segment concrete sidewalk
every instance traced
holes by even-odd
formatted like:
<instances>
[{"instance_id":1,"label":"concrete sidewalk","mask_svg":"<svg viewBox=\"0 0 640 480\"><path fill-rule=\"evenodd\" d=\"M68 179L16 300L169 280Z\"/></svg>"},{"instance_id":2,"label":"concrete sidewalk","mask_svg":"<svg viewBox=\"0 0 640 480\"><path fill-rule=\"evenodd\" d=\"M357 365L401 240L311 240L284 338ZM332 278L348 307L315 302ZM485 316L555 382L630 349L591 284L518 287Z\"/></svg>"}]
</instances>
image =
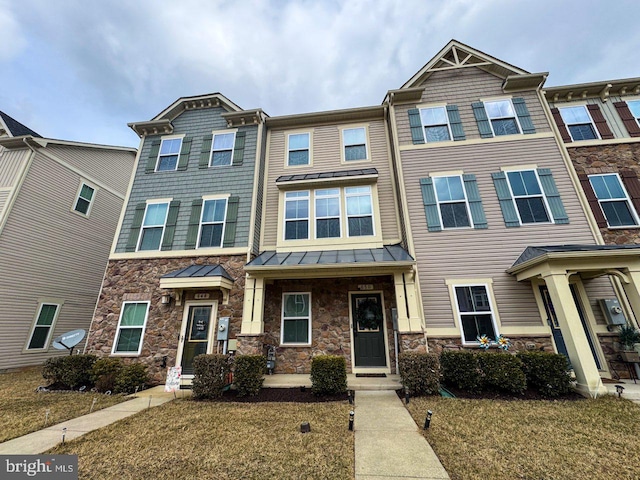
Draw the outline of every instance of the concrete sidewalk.
<instances>
[{"instance_id":1,"label":"concrete sidewalk","mask_svg":"<svg viewBox=\"0 0 640 480\"><path fill-rule=\"evenodd\" d=\"M410 479L449 479L449 476L425 438L420 433L418 427L405 407L394 391L357 391L355 398L355 480Z\"/></svg>"}]
</instances>

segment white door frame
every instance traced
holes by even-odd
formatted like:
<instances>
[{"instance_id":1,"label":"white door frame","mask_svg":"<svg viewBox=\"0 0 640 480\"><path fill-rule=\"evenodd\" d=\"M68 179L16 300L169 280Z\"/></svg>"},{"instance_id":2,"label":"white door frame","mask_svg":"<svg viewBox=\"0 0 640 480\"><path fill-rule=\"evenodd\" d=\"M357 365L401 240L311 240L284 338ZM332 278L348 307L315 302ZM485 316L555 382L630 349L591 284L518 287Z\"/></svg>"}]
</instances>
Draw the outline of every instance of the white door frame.
<instances>
[{"instance_id":1,"label":"white door frame","mask_svg":"<svg viewBox=\"0 0 640 480\"><path fill-rule=\"evenodd\" d=\"M380 373L391 374L390 357L390 351L388 338L387 319L385 307L385 303L384 292L381 290L368 290L364 291L348 291L349 313L349 322L351 349L351 360L352 372L353 374L362 373ZM387 366L383 367L356 367L355 360L355 350L353 330L354 330L354 321L352 307L352 295L366 295L369 294L376 294L380 295L383 317L382 324L383 322L384 346Z\"/></svg>"}]
</instances>

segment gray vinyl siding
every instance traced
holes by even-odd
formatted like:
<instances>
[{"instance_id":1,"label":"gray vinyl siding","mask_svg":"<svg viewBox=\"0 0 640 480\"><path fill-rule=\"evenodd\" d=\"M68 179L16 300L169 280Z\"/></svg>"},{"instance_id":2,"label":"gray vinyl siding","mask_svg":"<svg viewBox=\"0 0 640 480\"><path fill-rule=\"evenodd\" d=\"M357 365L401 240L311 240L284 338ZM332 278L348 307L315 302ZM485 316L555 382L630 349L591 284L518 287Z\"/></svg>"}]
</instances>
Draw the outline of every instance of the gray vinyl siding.
<instances>
[{"instance_id":1,"label":"gray vinyl siding","mask_svg":"<svg viewBox=\"0 0 640 480\"><path fill-rule=\"evenodd\" d=\"M447 144L440 148L404 151L401 156L411 225L416 252L427 327L453 327L453 311L445 279L491 278L499 314L503 325L540 325L541 319L528 282L519 282L505 271L512 265L527 246L567 244L595 244L594 239L560 155L558 147L553 138L529 139L520 136L515 141L469 145L457 145ZM570 220L570 224L531 224L509 229L505 225L491 175L504 166L536 164L538 168L550 168ZM428 233L419 180L432 171L462 170L466 173L475 174L488 223L488 230L469 229L446 230Z\"/></svg>"},{"instance_id":2,"label":"gray vinyl siding","mask_svg":"<svg viewBox=\"0 0 640 480\"><path fill-rule=\"evenodd\" d=\"M29 156L30 150L6 150L0 146L0 188L9 188L14 186L17 181L20 174Z\"/></svg>"},{"instance_id":3,"label":"gray vinyl siding","mask_svg":"<svg viewBox=\"0 0 640 480\"><path fill-rule=\"evenodd\" d=\"M71 212L82 176L37 153L21 187L0 238L0 333L3 339L0 351L0 369L40 363L51 356L65 353L51 348L45 353L23 353L38 306L38 298L64 300L52 338L75 328L89 328L114 233L122 206L122 200L104 189L97 189L89 218Z\"/></svg>"},{"instance_id":4,"label":"gray vinyl siding","mask_svg":"<svg viewBox=\"0 0 640 480\"><path fill-rule=\"evenodd\" d=\"M191 210L191 201L204 195L227 194L240 197L236 232L235 247L246 247L248 243L257 138L257 126L238 127L237 131L245 131L246 135L243 164L239 166L211 167L204 169L199 169L199 161L203 137L215 130L227 129L226 120L219 115L226 111L218 106L217 108L190 110L186 111L172 121L174 128L173 136L182 134L192 138L191 150L186 171L179 171L144 173L153 140L161 139L160 135L146 137L142 149L139 162L115 252L124 252L131 227L136 205L150 199L170 198L181 202L178 215L172 250L184 250Z\"/></svg>"},{"instance_id":5,"label":"gray vinyl siding","mask_svg":"<svg viewBox=\"0 0 640 480\"><path fill-rule=\"evenodd\" d=\"M502 90L502 79L476 68L461 69L434 73L425 82L421 103L426 104L440 104L457 105L467 141L480 138L471 104L480 100L495 97L520 97L524 99L532 121L537 133L550 132L551 130L536 91L511 93L505 94ZM400 146L412 144L412 140L407 110L417 107L413 104L397 105L395 108L399 142Z\"/></svg>"},{"instance_id":6,"label":"gray vinyl siding","mask_svg":"<svg viewBox=\"0 0 640 480\"><path fill-rule=\"evenodd\" d=\"M576 106L580 105L597 104L606 120L609 127L614 135L614 138L630 138L630 137L614 105L615 102L631 100L637 100L637 97L633 98L614 96L610 96L606 102L602 102L600 98L596 98L578 99L572 102L549 102L551 108L560 108ZM575 145L569 144L566 146L578 146L580 142L576 142Z\"/></svg>"},{"instance_id":7,"label":"gray vinyl siding","mask_svg":"<svg viewBox=\"0 0 640 480\"><path fill-rule=\"evenodd\" d=\"M354 125L368 124L369 136L368 154L372 161L341 163L341 128L349 128L348 124L335 124L295 129L296 132L308 131L312 133L312 166L298 168L285 168L285 155L287 135L292 130L272 130L270 134L270 147L265 189L265 201L268 206L263 224L264 232L264 246L275 246L278 236L282 232L277 232L278 211L276 207L279 203L279 191L275 183L278 176L299 173L331 172L353 169L376 168L378 172L377 188L383 241L399 239L398 212L396 200L394 196L392 175L385 124L383 120L362 121Z\"/></svg>"}]
</instances>

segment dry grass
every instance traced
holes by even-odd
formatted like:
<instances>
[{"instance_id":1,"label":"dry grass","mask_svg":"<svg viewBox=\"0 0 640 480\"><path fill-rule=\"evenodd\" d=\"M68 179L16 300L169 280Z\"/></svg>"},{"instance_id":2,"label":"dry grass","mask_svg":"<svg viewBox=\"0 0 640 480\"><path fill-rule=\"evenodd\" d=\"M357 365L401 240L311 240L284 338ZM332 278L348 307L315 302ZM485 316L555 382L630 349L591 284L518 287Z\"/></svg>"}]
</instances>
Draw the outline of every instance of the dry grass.
<instances>
[{"instance_id":1,"label":"dry grass","mask_svg":"<svg viewBox=\"0 0 640 480\"><path fill-rule=\"evenodd\" d=\"M453 399L429 397L412 399L408 407L417 424L422 426L428 409L434 412L430 429L423 433L453 479L582 479L640 479L640 407L628 401L610 397L579 401L510 401Z\"/></svg>"},{"instance_id":2,"label":"dry grass","mask_svg":"<svg viewBox=\"0 0 640 480\"><path fill-rule=\"evenodd\" d=\"M108 396L100 394L86 393L35 393L37 387L46 383L42 377L40 367L34 367L15 372L5 373L0 374L0 443L8 440L43 428L47 409L49 410L48 425L54 424L89 413L94 398L97 398L94 410L101 409L121 402L126 399L121 396Z\"/></svg>"},{"instance_id":3,"label":"dry grass","mask_svg":"<svg viewBox=\"0 0 640 480\"><path fill-rule=\"evenodd\" d=\"M347 429L349 405L345 402L311 403L211 403L188 400L177 400L162 406L150 409L55 448L50 454L79 454L79 472L82 479L202 478L207 479L349 479L354 475L354 437ZM302 421L311 422L311 432L304 434L299 432Z\"/></svg>"}]
</instances>

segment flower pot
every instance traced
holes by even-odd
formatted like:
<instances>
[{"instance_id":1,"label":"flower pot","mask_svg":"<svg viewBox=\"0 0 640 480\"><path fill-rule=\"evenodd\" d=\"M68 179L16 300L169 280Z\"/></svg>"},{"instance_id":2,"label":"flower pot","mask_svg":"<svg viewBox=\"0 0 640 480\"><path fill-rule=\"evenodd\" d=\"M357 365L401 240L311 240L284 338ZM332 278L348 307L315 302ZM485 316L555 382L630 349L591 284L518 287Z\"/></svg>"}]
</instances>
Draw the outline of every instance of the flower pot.
<instances>
[{"instance_id":1,"label":"flower pot","mask_svg":"<svg viewBox=\"0 0 640 480\"><path fill-rule=\"evenodd\" d=\"M640 363L640 353L636 351L624 351L620 352L622 359L626 362L633 362Z\"/></svg>"}]
</instances>

